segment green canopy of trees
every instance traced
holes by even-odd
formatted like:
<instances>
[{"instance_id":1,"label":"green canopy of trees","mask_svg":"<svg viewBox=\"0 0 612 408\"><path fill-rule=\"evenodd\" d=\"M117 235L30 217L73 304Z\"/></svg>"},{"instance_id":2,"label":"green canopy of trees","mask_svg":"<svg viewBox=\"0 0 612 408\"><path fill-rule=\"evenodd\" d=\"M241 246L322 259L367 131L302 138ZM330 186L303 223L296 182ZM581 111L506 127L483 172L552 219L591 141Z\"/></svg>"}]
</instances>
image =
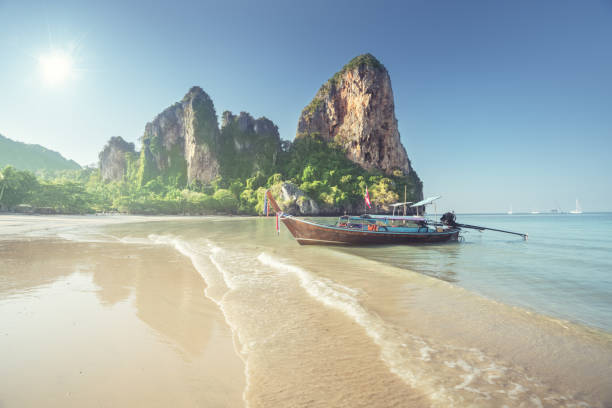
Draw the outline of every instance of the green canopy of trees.
<instances>
[{"instance_id":1,"label":"green canopy of trees","mask_svg":"<svg viewBox=\"0 0 612 408\"><path fill-rule=\"evenodd\" d=\"M229 171L208 185L198 182L187 184L183 165L172 170L172 174L150 175L143 184L143 168L139 158L128 157L128 167L122 181L102 182L98 169L65 170L35 175L28 171L19 171L9 165L0 171L0 210L13 210L21 203L59 213L123 212L137 214L257 214L263 211L264 192L268 188L277 188L284 182L294 183L329 213L340 213L362 207L363 195L367 185L373 204L383 206L403 199L404 187L408 192L408 199L416 199L421 190L421 182L415 174L405 175L398 171L391 176L376 170L368 171L349 160L341 149L324 141L316 133L298 138L293 144L286 143L270 166L259 166L252 174L245 174L242 169L233 173Z\"/></svg>"}]
</instances>

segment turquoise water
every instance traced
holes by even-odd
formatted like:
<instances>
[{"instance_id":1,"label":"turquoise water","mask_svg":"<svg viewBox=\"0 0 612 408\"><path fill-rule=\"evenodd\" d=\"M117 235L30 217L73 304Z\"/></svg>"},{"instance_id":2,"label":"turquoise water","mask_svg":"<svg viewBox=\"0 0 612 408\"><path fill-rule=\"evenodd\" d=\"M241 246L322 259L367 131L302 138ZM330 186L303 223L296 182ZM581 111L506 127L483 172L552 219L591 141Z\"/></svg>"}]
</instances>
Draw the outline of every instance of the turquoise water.
<instances>
[{"instance_id":1,"label":"turquoise water","mask_svg":"<svg viewBox=\"0 0 612 408\"><path fill-rule=\"evenodd\" d=\"M457 222L528 233L530 238L526 241L517 236L488 231L482 233L472 230L463 230L463 243L410 247L352 248L340 249L349 253L418 272L452 282L490 298L511 305L519 306L552 316L602 329L612 333L612 213L587 213L578 215L571 214L457 215Z\"/></svg>"}]
</instances>

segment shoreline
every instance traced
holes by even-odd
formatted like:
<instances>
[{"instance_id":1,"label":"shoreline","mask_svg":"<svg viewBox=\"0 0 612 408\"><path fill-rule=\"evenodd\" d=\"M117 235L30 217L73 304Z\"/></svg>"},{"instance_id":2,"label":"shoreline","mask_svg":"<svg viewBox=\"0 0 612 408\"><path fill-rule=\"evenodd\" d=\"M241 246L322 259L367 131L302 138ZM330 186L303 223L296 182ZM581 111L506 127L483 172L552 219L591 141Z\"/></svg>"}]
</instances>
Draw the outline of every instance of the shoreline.
<instances>
[{"instance_id":1,"label":"shoreline","mask_svg":"<svg viewBox=\"0 0 612 408\"><path fill-rule=\"evenodd\" d=\"M41 214L22 214L6 212L0 212L0 227L4 221L10 222L0 230L0 240L6 239L10 241L12 235L15 239L30 238L66 239L70 243L71 237L58 235L58 231L78 229L84 226L78 220L94 221L85 226L96 228L103 228L115 225L154 222L182 221L187 219L194 220L235 221L253 219L257 220L266 219L273 219L273 217L240 215L143 215L115 213L111 214ZM606 335L612 335L612 331L580 321L576 321L563 317L550 315L531 307L524 305L507 303L494 297L438 277L434 277L416 270L412 272L445 282L489 301L544 317L553 321L558 321L559 326L571 325ZM24 223L11 231L10 228L14 226L11 222L20 222L30 219L31 223ZM50 220L50 225L42 225L37 222L41 220ZM370 262L379 262L356 254L352 254ZM62 221L77 221L76 225L67 225ZM380 265L389 266L395 268L394 264L380 263ZM402 266L401 270L411 270ZM353 247L343 247L349 249Z\"/></svg>"},{"instance_id":2,"label":"shoreline","mask_svg":"<svg viewBox=\"0 0 612 408\"><path fill-rule=\"evenodd\" d=\"M497 307L510 309L522 314L533 316L539 319L549 321L565 329L571 328L574 330L582 330L598 336L608 337L612 344L612 331L601 327L578 321L574 321L570 319L562 317L550 315L529 306L505 302L494 297L473 289L457 284L457 282L449 281L439 277L432 276L417 270L413 270L405 267L400 268L391 264L384 263L354 254L351 255L359 256L362 261L380 265L382 267L386 267L408 272L433 281L440 285L445 285L457 291L462 291L467 295L476 299L479 299L485 302L489 302Z\"/></svg>"},{"instance_id":3,"label":"shoreline","mask_svg":"<svg viewBox=\"0 0 612 408\"><path fill-rule=\"evenodd\" d=\"M368 289L368 297L359 301L359 308L369 309L368 319L384 319L382 332L391 335L381 343L388 344L391 339L397 338L397 342L413 343L422 349L413 355L407 368L411 371L423 361L427 363L419 367L429 376L447 376L439 373L450 367L460 367L471 378L466 384L475 385L478 376L485 376L490 367L499 367L501 376L513 378L523 387L521 393L528 390L549 393L546 399L556 402L556 406L581 402L582 397L593 406L608 406L612 400L612 393L606 381L612 374L612 333L595 327L567 321L488 298L456 284L406 269L401 269L363 258L351 265L355 270L345 273L351 277L346 282L357 281L369 271L379 271L385 280ZM325 279L338 280L338 272L308 269ZM510 390L485 391L487 386L494 383L485 379L484 383L480 383L481 391L489 395ZM333 258L347 254L333 253L324 263L334 265ZM439 372L432 372L430 364L436 360ZM453 378L448 376L441 384L453 384ZM529 384L531 378L543 381ZM372 338L380 338L380 333L373 333Z\"/></svg>"},{"instance_id":4,"label":"shoreline","mask_svg":"<svg viewBox=\"0 0 612 408\"><path fill-rule=\"evenodd\" d=\"M376 260L356 259L350 254L314 247L299 247L291 240L283 239L264 244L259 241L260 232L247 233L248 241L234 241L232 231L241 231L249 225L268 225L257 220L234 223L244 217L200 217L205 223L147 223L151 221L185 220L184 217L52 217L41 223L39 217L32 217L33 225L27 225L22 217L13 217L14 229L0 234L0 247L16 242L25 245L53 241L58 247L95 249L90 262L97 263L105 248L116 254L136 252L149 248L158 271L183 270L205 282L196 297L193 280L180 291L193 293L190 302L210 302L206 316L217 316L226 333L221 350L229 349L242 368L233 371L232 378L242 378L241 398L252 406L278 406L280 393L291 389L296 400L330 399L334 389L322 391L319 377L308 374L329 370L329 384L342 389L366 380L365 369L382 379L377 386L393 387L388 397L373 388L370 397L358 393L349 398L370 398L373 394L387 403L409 401L415 406L443 406L447 402L458 402L471 395L470 386L486 395L513 395L529 405L528 396L539 397L545 406L578 402L582 399L598 407L612 402L612 395L601 382L612 374L612 334L583 324L569 322L491 299L449 282L419 273L382 264ZM166 285L146 286L135 292L151 300L144 304L128 296L138 306L166 304ZM182 333L180 327L171 329L169 322L177 310L165 316L161 324L166 331ZM288 382L286 377L298 367L306 369L297 383ZM438 400L430 401L427 396L440 387L447 389ZM374 271L382 277L366 287L360 286ZM152 313L137 313L138 319L146 324ZM186 342L167 334L165 344ZM342 386L338 374L350 380ZM512 391L514 382L522 387L520 391ZM266 297L264 311L256 312ZM140 281L152 272L143 270ZM335 361L330 355L348 356ZM318 363L325 361L333 366L326 368ZM166 283L174 282L177 276L173 275ZM421 379L413 384L413 374ZM208 354L218 354L210 347ZM544 382L530 382L533 377ZM305 261L317 258L316 264Z\"/></svg>"},{"instance_id":5,"label":"shoreline","mask_svg":"<svg viewBox=\"0 0 612 408\"><path fill-rule=\"evenodd\" d=\"M450 282L405 269L387 268L388 279L393 280L399 275L404 275L406 270L411 274L417 294L412 297L410 313L399 316L388 308L396 303L376 301L384 294L372 294L367 306L393 324L410 328L412 334L427 338L433 338L464 350L476 349L484 355L503 361L507 364L525 369L532 376L559 390L575 390L575 396L589 390L590 394L603 396L603 401L612 402L612 390L608 389L605 379L612 375L612 333L600 328L547 315L532 309L508 304L486 296ZM532 340L537 338L539 346L536 352L530 349ZM377 261L366 260L373 265L370 269L376 268ZM560 373L572 374L563 377ZM399 304L402 299L394 299Z\"/></svg>"},{"instance_id":6,"label":"shoreline","mask_svg":"<svg viewBox=\"0 0 612 408\"><path fill-rule=\"evenodd\" d=\"M42 214L20 214L0 211L0 240L6 240L28 238L57 238L71 241L70 236L63 236L59 231L78 229L84 226L95 228L103 228L115 225L173 221L192 220L236 221L253 219L257 220L266 219L274 217L238 215L156 215L116 214L54 214L50 215ZM508 303L476 290L415 270L411 272L437 279L462 289L474 295L505 306L522 310L526 313L530 313L542 316L553 321L558 321L560 325L573 325L587 329L597 333L612 335L612 330L567 318L547 314L534 307L530 307L525 305ZM374 262L378 262L354 253L352 255L358 256L362 259ZM38 224L42 220L49 220L50 224ZM63 222L76 221L75 225L67 225ZM78 221L80 220L89 221L86 226ZM396 267L392 264L380 263L385 266ZM21 222L25 220L32 221L19 224L13 222ZM402 266L402 270L411 270ZM347 249L352 249L352 247L343 247Z\"/></svg>"}]
</instances>

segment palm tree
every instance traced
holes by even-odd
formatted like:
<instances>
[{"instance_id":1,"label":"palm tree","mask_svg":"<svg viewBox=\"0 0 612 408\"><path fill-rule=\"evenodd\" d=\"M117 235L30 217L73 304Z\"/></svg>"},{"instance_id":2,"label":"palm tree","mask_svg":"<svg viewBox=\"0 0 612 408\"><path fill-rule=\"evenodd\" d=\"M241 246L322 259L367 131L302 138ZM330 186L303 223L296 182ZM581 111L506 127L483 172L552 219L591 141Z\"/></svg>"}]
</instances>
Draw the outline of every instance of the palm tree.
<instances>
[{"instance_id":1,"label":"palm tree","mask_svg":"<svg viewBox=\"0 0 612 408\"><path fill-rule=\"evenodd\" d=\"M1 209L2 196L3 196L6 185L2 172L0 172L0 207Z\"/></svg>"}]
</instances>

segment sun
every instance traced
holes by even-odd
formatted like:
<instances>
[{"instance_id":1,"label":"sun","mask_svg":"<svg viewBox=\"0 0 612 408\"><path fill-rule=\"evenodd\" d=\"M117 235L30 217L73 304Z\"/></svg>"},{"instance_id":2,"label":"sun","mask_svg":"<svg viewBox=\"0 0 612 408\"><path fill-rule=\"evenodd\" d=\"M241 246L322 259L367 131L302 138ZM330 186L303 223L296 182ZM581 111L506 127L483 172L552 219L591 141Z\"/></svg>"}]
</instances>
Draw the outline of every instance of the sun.
<instances>
[{"instance_id":1,"label":"sun","mask_svg":"<svg viewBox=\"0 0 612 408\"><path fill-rule=\"evenodd\" d=\"M38 60L40 71L43 81L50 86L57 86L64 83L73 76L74 70L72 56L67 52L60 50L53 50L46 54L39 57Z\"/></svg>"}]
</instances>

